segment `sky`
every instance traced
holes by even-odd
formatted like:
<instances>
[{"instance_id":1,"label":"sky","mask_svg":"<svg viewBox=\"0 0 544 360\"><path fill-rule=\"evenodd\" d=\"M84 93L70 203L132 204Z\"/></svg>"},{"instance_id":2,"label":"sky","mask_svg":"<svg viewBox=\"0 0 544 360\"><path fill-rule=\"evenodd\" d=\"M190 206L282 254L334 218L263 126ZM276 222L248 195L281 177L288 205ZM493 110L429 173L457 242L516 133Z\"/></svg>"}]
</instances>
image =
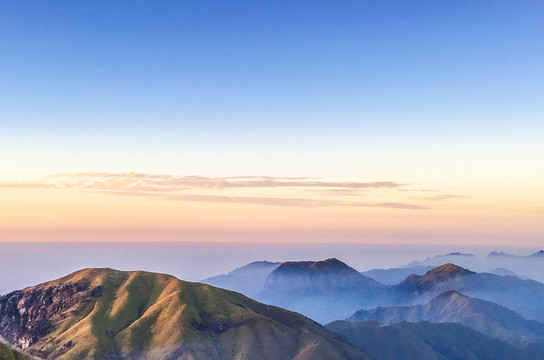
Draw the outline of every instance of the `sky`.
<instances>
[{"instance_id":1,"label":"sky","mask_svg":"<svg viewBox=\"0 0 544 360\"><path fill-rule=\"evenodd\" d=\"M544 235L544 101L544 4L540 1L310 1L2 1L0 9L0 241L207 241L354 242L359 243L540 245Z\"/></svg>"}]
</instances>

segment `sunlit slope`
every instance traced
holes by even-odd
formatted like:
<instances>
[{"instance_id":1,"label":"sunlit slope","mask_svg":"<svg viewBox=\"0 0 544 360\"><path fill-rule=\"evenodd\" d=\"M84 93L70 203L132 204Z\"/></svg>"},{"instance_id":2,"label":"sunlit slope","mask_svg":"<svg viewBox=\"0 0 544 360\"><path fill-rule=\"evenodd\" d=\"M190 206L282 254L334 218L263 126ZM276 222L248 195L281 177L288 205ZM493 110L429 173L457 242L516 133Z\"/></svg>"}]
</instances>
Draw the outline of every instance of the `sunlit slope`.
<instances>
[{"instance_id":1,"label":"sunlit slope","mask_svg":"<svg viewBox=\"0 0 544 360\"><path fill-rule=\"evenodd\" d=\"M357 350L336 340L321 326L299 314L259 303L237 293L198 283L185 282L168 275L143 272L125 272L108 269L84 269L60 279L9 294L0 299L1 335L11 342L38 356L49 359L173 359L194 360L233 359L237 360L324 359L361 359L366 358Z\"/></svg>"}]
</instances>

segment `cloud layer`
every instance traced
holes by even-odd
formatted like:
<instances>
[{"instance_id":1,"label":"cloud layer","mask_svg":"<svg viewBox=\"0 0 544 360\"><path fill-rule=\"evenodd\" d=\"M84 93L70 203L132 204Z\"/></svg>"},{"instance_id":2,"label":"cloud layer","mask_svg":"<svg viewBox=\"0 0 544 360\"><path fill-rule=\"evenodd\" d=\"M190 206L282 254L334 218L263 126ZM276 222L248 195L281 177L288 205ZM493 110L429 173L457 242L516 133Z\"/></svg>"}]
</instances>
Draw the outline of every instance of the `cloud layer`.
<instances>
[{"instance_id":1,"label":"cloud layer","mask_svg":"<svg viewBox=\"0 0 544 360\"><path fill-rule=\"evenodd\" d=\"M220 191L232 189L267 189L280 188L309 191L332 195L337 194L348 194L357 195L360 191L381 190L400 190L408 185L393 181L349 182L338 182L306 177L241 176L225 177L181 176L175 176L164 174L128 173L77 173L75 174L57 174L46 177L38 182L22 182L0 183L0 188L19 188L80 189L84 191L94 191L127 196L149 196L158 197L170 200L213 203L228 203L283 206L308 207L343 206L348 207L376 207L411 210L422 210L428 207L415 204L399 202L379 202L349 201L301 197L239 196L225 195ZM212 191L218 194L208 194ZM208 192L203 195L202 191Z\"/></svg>"}]
</instances>

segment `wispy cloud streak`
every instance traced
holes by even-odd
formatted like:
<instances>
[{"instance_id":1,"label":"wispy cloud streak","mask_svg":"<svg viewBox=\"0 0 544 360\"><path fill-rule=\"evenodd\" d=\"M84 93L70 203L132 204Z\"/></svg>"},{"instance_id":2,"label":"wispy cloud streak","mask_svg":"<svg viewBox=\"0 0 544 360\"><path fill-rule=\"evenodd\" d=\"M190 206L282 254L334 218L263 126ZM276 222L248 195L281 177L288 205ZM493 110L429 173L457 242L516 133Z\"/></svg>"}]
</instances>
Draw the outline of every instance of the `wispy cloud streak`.
<instances>
[{"instance_id":1,"label":"wispy cloud streak","mask_svg":"<svg viewBox=\"0 0 544 360\"><path fill-rule=\"evenodd\" d=\"M194 202L227 203L280 206L303 207L375 207L410 210L422 210L428 207L413 204L398 202L376 202L348 201L312 198L297 198L250 196L236 196L216 194L201 194L197 192L208 191L250 188L257 189L288 188L318 192L345 193L354 193L361 190L399 190L408 185L392 181L352 182L344 182L324 181L320 179L305 177L242 176L220 177L185 176L181 177L163 174L127 173L98 173L57 174L46 177L41 182L11 183L5 182L0 184L0 188L74 189L128 196L152 196L172 200Z\"/></svg>"}]
</instances>

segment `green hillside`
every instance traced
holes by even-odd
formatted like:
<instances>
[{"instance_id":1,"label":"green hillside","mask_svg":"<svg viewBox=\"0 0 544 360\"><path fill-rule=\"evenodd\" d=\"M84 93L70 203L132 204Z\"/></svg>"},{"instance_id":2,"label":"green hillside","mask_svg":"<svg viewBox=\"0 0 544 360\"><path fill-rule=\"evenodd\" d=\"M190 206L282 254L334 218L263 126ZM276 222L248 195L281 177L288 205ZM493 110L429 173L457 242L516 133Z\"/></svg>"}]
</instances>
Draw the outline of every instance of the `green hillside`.
<instances>
[{"instance_id":1,"label":"green hillside","mask_svg":"<svg viewBox=\"0 0 544 360\"><path fill-rule=\"evenodd\" d=\"M10 348L6 345L0 343L0 360L30 360L30 358Z\"/></svg>"},{"instance_id":2,"label":"green hillside","mask_svg":"<svg viewBox=\"0 0 544 360\"><path fill-rule=\"evenodd\" d=\"M302 315L259 303L237 293L198 283L185 282L168 275L144 272L125 272L108 269L85 269L60 279L12 293L0 299L0 318L4 324L1 335L34 355L47 359L108 359L227 360L304 360L308 359L339 360L365 359L361 352L337 340L323 327ZM19 329L21 322L28 325Z\"/></svg>"}]
</instances>

